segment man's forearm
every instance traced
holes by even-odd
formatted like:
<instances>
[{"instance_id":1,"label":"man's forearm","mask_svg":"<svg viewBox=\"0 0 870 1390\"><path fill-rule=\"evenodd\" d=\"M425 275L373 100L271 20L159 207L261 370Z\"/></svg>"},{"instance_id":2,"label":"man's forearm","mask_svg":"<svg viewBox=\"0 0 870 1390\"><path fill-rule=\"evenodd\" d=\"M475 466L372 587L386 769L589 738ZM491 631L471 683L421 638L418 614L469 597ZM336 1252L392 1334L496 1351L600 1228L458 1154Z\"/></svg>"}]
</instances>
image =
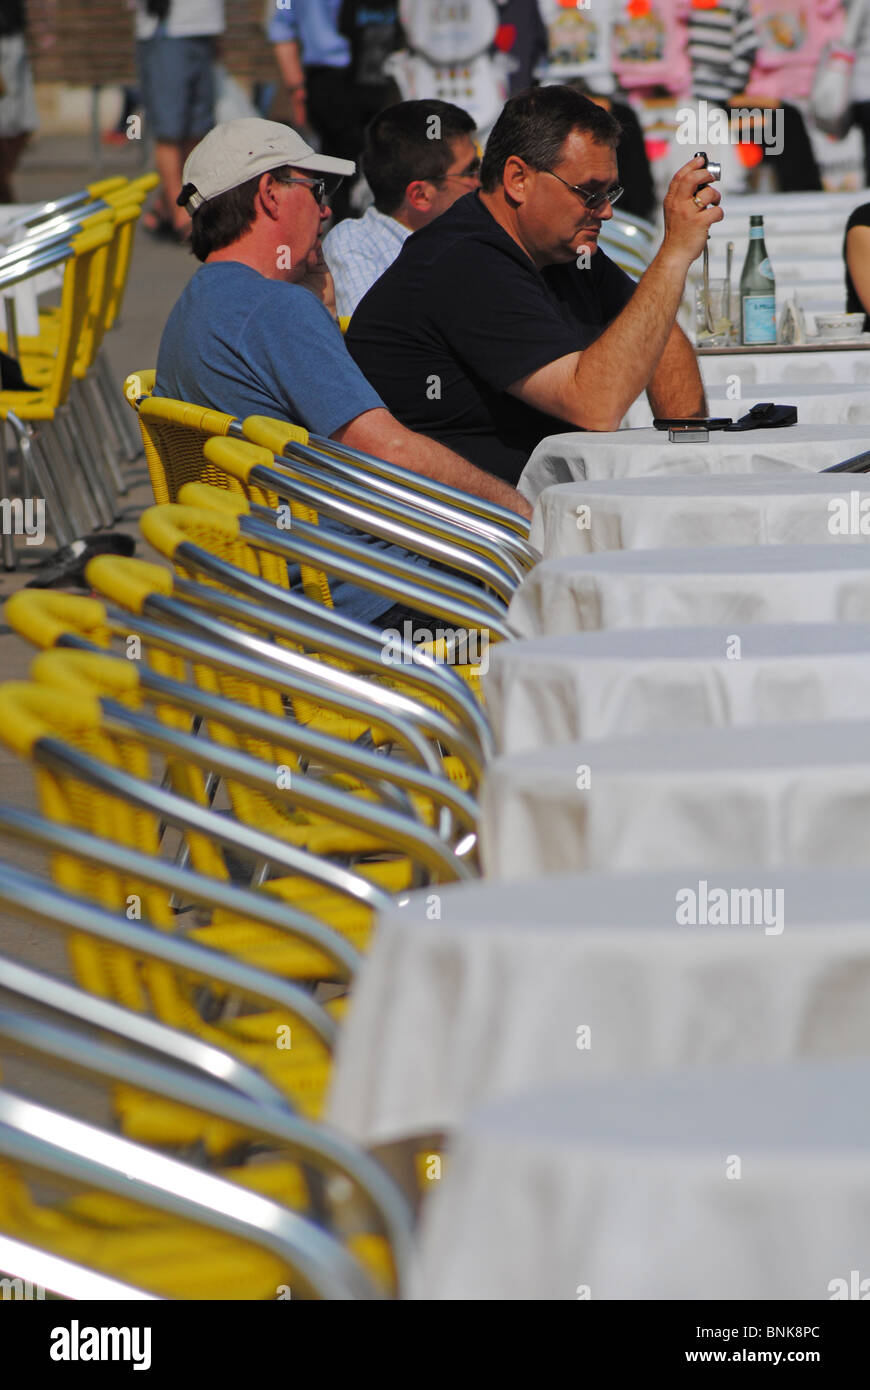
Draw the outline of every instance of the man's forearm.
<instances>
[{"instance_id":1,"label":"man's forearm","mask_svg":"<svg viewBox=\"0 0 870 1390\"><path fill-rule=\"evenodd\" d=\"M301 51L299 43L295 41L285 41L274 44L274 52L284 84L288 88L296 88L304 85L305 80L301 57Z\"/></svg>"},{"instance_id":2,"label":"man's forearm","mask_svg":"<svg viewBox=\"0 0 870 1390\"><path fill-rule=\"evenodd\" d=\"M689 263L684 258L661 249L642 277L629 303L596 341L581 352L575 376L578 398L584 401L583 419L577 421L586 429L616 430L631 404L651 382L674 326L683 291ZM589 380L596 382L595 394L589 391Z\"/></svg>"},{"instance_id":3,"label":"man's forearm","mask_svg":"<svg viewBox=\"0 0 870 1390\"><path fill-rule=\"evenodd\" d=\"M675 324L647 389L648 400L656 417L702 417L708 414L707 402L694 349L681 328Z\"/></svg>"},{"instance_id":4,"label":"man's forearm","mask_svg":"<svg viewBox=\"0 0 870 1390\"><path fill-rule=\"evenodd\" d=\"M488 500L526 517L532 516L532 509L524 497L506 482L479 468L440 444L422 435L409 432L409 439L400 438L384 456L390 461L442 483Z\"/></svg>"},{"instance_id":5,"label":"man's forearm","mask_svg":"<svg viewBox=\"0 0 870 1390\"><path fill-rule=\"evenodd\" d=\"M376 408L363 413L330 435L339 443L369 453L431 479L495 503L528 518L532 516L532 510L525 498L506 482L477 467L452 451L426 436L407 429L383 408Z\"/></svg>"}]
</instances>

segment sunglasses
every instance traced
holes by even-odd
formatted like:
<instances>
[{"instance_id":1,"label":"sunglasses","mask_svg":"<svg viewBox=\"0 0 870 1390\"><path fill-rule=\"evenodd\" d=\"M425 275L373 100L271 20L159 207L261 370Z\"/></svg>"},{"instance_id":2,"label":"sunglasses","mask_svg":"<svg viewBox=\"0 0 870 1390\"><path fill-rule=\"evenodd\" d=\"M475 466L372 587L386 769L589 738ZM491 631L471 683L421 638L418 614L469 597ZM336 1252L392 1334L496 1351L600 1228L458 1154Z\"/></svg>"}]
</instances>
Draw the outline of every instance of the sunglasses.
<instances>
[{"instance_id":1,"label":"sunglasses","mask_svg":"<svg viewBox=\"0 0 870 1390\"><path fill-rule=\"evenodd\" d=\"M579 197L583 202L587 210L593 210L607 203L614 205L624 193L623 186L616 184L604 191L589 191L578 185L572 185L550 169L540 170L556 178Z\"/></svg>"},{"instance_id":2,"label":"sunglasses","mask_svg":"<svg viewBox=\"0 0 870 1390\"><path fill-rule=\"evenodd\" d=\"M318 205L322 207L326 198L334 195L342 181L341 177L331 180L321 178L312 180L294 177L286 177L280 178L273 174L277 181L284 185L291 185L298 184L309 188Z\"/></svg>"}]
</instances>

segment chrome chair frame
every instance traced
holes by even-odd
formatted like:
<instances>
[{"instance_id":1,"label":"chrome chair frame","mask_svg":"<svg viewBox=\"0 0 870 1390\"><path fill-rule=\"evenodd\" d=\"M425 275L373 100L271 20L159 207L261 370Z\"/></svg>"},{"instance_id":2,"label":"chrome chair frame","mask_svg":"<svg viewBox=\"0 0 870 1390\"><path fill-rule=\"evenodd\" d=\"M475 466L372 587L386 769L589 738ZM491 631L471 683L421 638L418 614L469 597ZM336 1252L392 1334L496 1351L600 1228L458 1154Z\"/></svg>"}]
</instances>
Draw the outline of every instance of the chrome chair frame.
<instances>
[{"instance_id":1,"label":"chrome chair frame","mask_svg":"<svg viewBox=\"0 0 870 1390\"><path fill-rule=\"evenodd\" d=\"M190 1108L249 1131L255 1142L278 1146L306 1168L313 1168L318 1177L328 1176L345 1178L364 1194L371 1209L377 1213L384 1233L394 1240L402 1257L407 1251L410 1221L402 1198L378 1163L327 1126L306 1121L288 1109L262 1105L250 1098L218 1085L211 1077L181 1072L165 1060L151 1060L102 1040L85 1037L81 1032L0 1007L0 1037L19 1050L48 1059L72 1072L131 1087Z\"/></svg>"},{"instance_id":2,"label":"chrome chair frame","mask_svg":"<svg viewBox=\"0 0 870 1390\"><path fill-rule=\"evenodd\" d=\"M275 458L275 466L254 465L248 479L284 499L312 506L321 514L343 522L361 531L402 545L407 549L449 565L484 582L506 603L526 572L510 552L502 549L482 533L420 507L420 497L403 488L404 497L389 496L385 491L379 496L362 480L348 481L337 472L325 479L322 467L311 467L301 461ZM226 439L217 439L217 449L211 450L212 441L206 441L204 456L221 468L220 454L226 447ZM307 454L317 457L312 449Z\"/></svg>"},{"instance_id":3,"label":"chrome chair frame","mask_svg":"<svg viewBox=\"0 0 870 1390\"><path fill-rule=\"evenodd\" d=\"M283 499L313 507L318 514L374 537L451 567L482 582L507 606L524 573L510 556L503 556L483 539L446 524L415 507L397 505L389 499L373 499L377 508L365 505L372 493L362 486L329 479L327 487L314 469L295 463L292 477L280 468L254 467L249 478ZM293 519L289 529L329 547L336 534L321 525L312 525ZM204 444L203 455L218 467L225 467L220 455L227 447L227 439L217 438ZM371 566L389 572L385 554L353 538L355 548L368 551ZM258 515L277 517L268 507L259 507ZM410 566L409 579L421 574L417 566ZM487 596L477 591L478 603ZM445 580L444 588L450 575L438 575Z\"/></svg>"},{"instance_id":4,"label":"chrome chair frame","mask_svg":"<svg viewBox=\"0 0 870 1390\"><path fill-rule=\"evenodd\" d=\"M212 720L237 732L293 749L306 760L324 764L338 773L353 773L387 808L421 823L408 794L414 792L433 799L445 813L438 832L449 844L456 824L465 832L477 830L477 804L448 780L383 756L292 721L249 708L242 703L163 676L142 660L137 665L140 689L156 704L170 704L191 714L197 728L202 719ZM72 636L57 643L56 649L80 650L107 657L112 653ZM2 825L2 810L0 806L0 829Z\"/></svg>"},{"instance_id":5,"label":"chrome chair frame","mask_svg":"<svg viewBox=\"0 0 870 1390\"><path fill-rule=\"evenodd\" d=\"M141 616L107 603L104 611L112 634L125 638L132 633L170 653L196 662L198 657L230 674L237 674L268 686L285 696L299 696L350 717L385 727L410 761L439 779L443 777L442 757L433 744L438 743L458 753L468 763L474 781L481 775L483 756L475 732L468 732L428 705L296 651L277 646L274 641L230 626L176 599L153 594L144 602ZM271 614L258 616L256 626L278 629ZM402 668L402 679L412 674L422 681L426 673L412 666ZM449 703L437 685L434 692Z\"/></svg>"},{"instance_id":6,"label":"chrome chair frame","mask_svg":"<svg viewBox=\"0 0 870 1390\"><path fill-rule=\"evenodd\" d=\"M0 989L81 1023L85 1023L138 1048L145 1055L152 1053L220 1083L256 1104L292 1114L287 1100L269 1080L224 1050L160 1022L47 975L42 974L0 955ZM0 1003L0 1036L27 1046L26 1026L29 1020L25 1016L6 1010Z\"/></svg>"},{"instance_id":7,"label":"chrome chair frame","mask_svg":"<svg viewBox=\"0 0 870 1390\"><path fill-rule=\"evenodd\" d=\"M78 1184L94 1187L163 1212L235 1236L274 1253L298 1272L304 1288L319 1298L340 1300L380 1298L381 1294L360 1265L333 1237L279 1204L217 1177L26 1099L4 1089L0 1093L0 1154L26 1166Z\"/></svg>"},{"instance_id":8,"label":"chrome chair frame","mask_svg":"<svg viewBox=\"0 0 870 1390\"><path fill-rule=\"evenodd\" d=\"M215 982L264 1008L287 1010L305 1023L328 1050L333 1050L339 1032L335 1020L303 989L268 972L196 942L186 941L161 930L145 920L134 921L112 913L93 901L69 895L36 876L4 862L0 879L0 903L26 918L61 929L73 929L141 956L167 965L206 984Z\"/></svg>"},{"instance_id":9,"label":"chrome chair frame","mask_svg":"<svg viewBox=\"0 0 870 1390\"><path fill-rule=\"evenodd\" d=\"M440 519L459 532L473 532L486 539L500 550L505 560L512 560L521 575L542 557L517 531L492 518L486 513L479 515L468 507L468 501L484 506L480 498L434 483L423 475L424 486L414 486L413 480L419 481L421 475L315 436L309 436L316 444L287 443L281 455L274 455L277 466L285 460L300 464L309 464L322 485L327 483L323 469L355 487L363 485L373 494L380 493L404 507L413 507ZM237 422L229 430L229 436L251 438ZM465 499L466 506L459 505L458 498ZM442 490L450 497L449 501L442 494ZM368 465L379 465L378 471Z\"/></svg>"},{"instance_id":10,"label":"chrome chair frame","mask_svg":"<svg viewBox=\"0 0 870 1390\"><path fill-rule=\"evenodd\" d=\"M179 867L164 860L115 843L111 847L112 868L134 881L162 888L179 903L190 903L239 915L239 919L267 926L296 938L325 955L333 964L332 979L350 984L361 966L361 956L348 940L329 926L270 893L259 893ZM66 853L98 867L105 865L107 849L106 840L68 825L59 825L31 812L0 803L0 833L53 852Z\"/></svg>"},{"instance_id":11,"label":"chrome chair frame","mask_svg":"<svg viewBox=\"0 0 870 1390\"><path fill-rule=\"evenodd\" d=\"M407 855L434 876L433 881L450 881L474 876L446 843L419 821L354 796L304 775L291 776L289 788L277 789L274 767L248 753L227 747L206 737L202 731L195 735L182 732L104 696L98 700L103 715L101 729L110 736L121 738L132 733L148 747L171 760L177 755L202 770L238 782L279 802L286 802L383 840L396 852Z\"/></svg>"},{"instance_id":12,"label":"chrome chair frame","mask_svg":"<svg viewBox=\"0 0 870 1390\"><path fill-rule=\"evenodd\" d=\"M62 1299L97 1301L162 1301L155 1295L23 1242L0 1232L0 1268L16 1279L56 1294Z\"/></svg>"},{"instance_id":13,"label":"chrome chair frame","mask_svg":"<svg viewBox=\"0 0 870 1390\"><path fill-rule=\"evenodd\" d=\"M402 603L425 614L431 614L465 630L485 629L503 639L511 636L502 602L443 571L432 571L364 545L350 537L293 520L290 530L277 529L278 512L252 505L251 514L238 517L241 536L256 547L281 557L286 561L324 570L331 576L375 592L394 603ZM172 557L173 563L202 568L208 552L188 541L178 543ZM143 533L148 538L148 512L142 518ZM404 544L403 538L397 537L395 543ZM276 588L277 595L287 592Z\"/></svg>"}]
</instances>

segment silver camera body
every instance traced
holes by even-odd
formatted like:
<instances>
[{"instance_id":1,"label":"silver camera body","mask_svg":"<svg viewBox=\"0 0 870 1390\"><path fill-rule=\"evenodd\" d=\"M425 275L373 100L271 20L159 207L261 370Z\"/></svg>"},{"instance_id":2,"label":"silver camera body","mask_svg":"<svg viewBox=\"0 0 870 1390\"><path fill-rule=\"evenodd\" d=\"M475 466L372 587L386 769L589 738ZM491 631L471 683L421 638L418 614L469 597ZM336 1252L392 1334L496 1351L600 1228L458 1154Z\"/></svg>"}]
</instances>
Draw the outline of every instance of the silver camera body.
<instances>
[{"instance_id":1,"label":"silver camera body","mask_svg":"<svg viewBox=\"0 0 870 1390\"><path fill-rule=\"evenodd\" d=\"M721 179L721 163L710 160L705 151L697 151L693 157L699 157L703 159L705 165L711 176L713 181L717 181ZM699 185L700 188L706 185Z\"/></svg>"}]
</instances>

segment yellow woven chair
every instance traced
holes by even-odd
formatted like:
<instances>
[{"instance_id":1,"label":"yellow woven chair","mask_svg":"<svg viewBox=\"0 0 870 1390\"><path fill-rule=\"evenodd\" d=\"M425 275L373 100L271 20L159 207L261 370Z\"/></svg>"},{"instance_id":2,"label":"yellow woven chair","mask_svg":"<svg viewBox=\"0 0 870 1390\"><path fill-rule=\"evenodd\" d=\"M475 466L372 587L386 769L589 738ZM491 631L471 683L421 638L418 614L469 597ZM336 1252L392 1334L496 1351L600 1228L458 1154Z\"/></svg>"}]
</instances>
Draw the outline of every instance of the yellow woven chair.
<instances>
[{"instance_id":1,"label":"yellow woven chair","mask_svg":"<svg viewBox=\"0 0 870 1390\"><path fill-rule=\"evenodd\" d=\"M105 1157L101 1130L79 1124L71 1135L66 1117L0 1090L0 1115L37 1123L42 1140L28 1145L35 1155L30 1165L0 1154L0 1233L160 1298L191 1300L213 1299L266 1300L318 1297L317 1253L343 1269L348 1283L362 1297L393 1296L398 1274L389 1240L375 1233L350 1234L344 1241L297 1216L290 1200L296 1166L280 1159L206 1175L174 1159L157 1161L150 1149L122 1140L116 1156ZM299 1259L293 1259L292 1246L263 1236L268 1229L283 1229L300 1240ZM73 1180L63 1159L67 1151L76 1154L75 1169L84 1175ZM371 1283L356 1278L347 1256L359 1262ZM264 1200L253 1209L241 1200L241 1189ZM193 1203L187 1197L161 1200L161 1191L197 1194ZM45 1193L60 1186L67 1194L50 1202ZM127 1176L112 1167L112 1159L128 1163ZM218 1219L218 1210L231 1215L231 1224ZM46 1144L46 1158L40 1162L41 1143Z\"/></svg>"},{"instance_id":2,"label":"yellow woven chair","mask_svg":"<svg viewBox=\"0 0 870 1390\"><path fill-rule=\"evenodd\" d=\"M291 907L334 928L359 951L367 946L372 924L368 901L381 903L383 891L400 892L413 885L414 874L406 858L368 861L335 875L316 871L319 861L304 842L319 837L303 826L294 837L291 822L283 821L283 834L259 842L272 847L278 861L285 846L298 873L271 878L261 890L276 895ZM135 681L130 682L131 662L92 658L88 667L81 659L75 671L68 660L59 663L60 653L48 653L34 663L33 675L81 698L76 707L87 708L98 725L81 738L107 768L117 767L147 784L152 781L152 760L143 741L104 734L100 707L94 696L95 687L135 709L139 705ZM216 914L212 926L199 932L198 939L293 977L329 978L332 964L306 946L293 947L282 932L251 927ZM106 814L106 805L115 799L108 793L95 799L88 794L80 805L75 783L67 793L76 809L76 825L132 846L136 845L136 817L124 837L113 834L111 816ZM174 758L168 768L173 791L181 800L177 809L183 813L188 802L203 809L210 803L207 774L188 759ZM216 844L206 834L187 828L184 840L191 864L198 872L221 881L229 878L226 863ZM147 811L140 812L149 826L149 852L158 854L162 838L157 818ZM179 728L190 723L169 707L163 713L164 721ZM342 845L342 832L327 828L320 838L328 848L335 839ZM57 820L48 801L41 802L45 815ZM357 849L361 836L348 837ZM260 833L262 827L254 820L249 826ZM306 876L306 864L315 872ZM45 781L38 769L39 786ZM251 806L243 795L241 805ZM83 672L91 677L86 686Z\"/></svg>"},{"instance_id":3,"label":"yellow woven chair","mask_svg":"<svg viewBox=\"0 0 870 1390\"><path fill-rule=\"evenodd\" d=\"M265 469L280 473L289 470L288 485L293 483L293 463L276 457L272 449L234 438L217 438L205 444L205 455L216 468L224 470L230 480L235 480L249 500L277 509L278 495L265 489L257 480L257 472ZM292 428L277 421L257 421L257 431L283 447L290 437L288 431ZM453 664L456 674L468 682L478 699L482 701L479 664L466 662ZM434 659L443 663L447 658L447 641L434 638L420 642L421 649ZM329 579L326 573L318 572L320 594L306 584L306 593L312 598L333 603L329 588ZM189 500L193 505L220 506L219 500L204 490L196 495L188 492L182 500ZM293 521L308 521L307 517L292 499L289 504ZM326 493L335 492L329 474L325 472L322 478L318 477L318 484ZM256 495L258 491L264 495L262 500ZM316 518L317 513L309 509Z\"/></svg>"},{"instance_id":4,"label":"yellow woven chair","mask_svg":"<svg viewBox=\"0 0 870 1390\"><path fill-rule=\"evenodd\" d=\"M181 487L188 481L210 481L217 486L227 486L226 481L206 463L201 449L209 437L227 433L234 420L232 415L191 404L150 396L141 402L138 413L147 464L155 501L159 503L176 502Z\"/></svg>"},{"instance_id":5,"label":"yellow woven chair","mask_svg":"<svg viewBox=\"0 0 870 1390\"><path fill-rule=\"evenodd\" d=\"M301 910L332 925L358 947L365 946L371 923L366 903L374 889L398 893L427 880L420 873L454 877L462 868L447 847L424 829L425 817L421 812L415 822L391 818L386 807L380 811L365 791L350 799L339 785L294 776L294 751L263 744L256 737L231 728L221 732L225 743L257 757L257 747L266 747L271 756L252 765L247 775L252 787L234 777L232 765L223 774L239 823L270 837L277 852L285 844L305 853L293 862L304 872L299 879L279 877L267 887ZM39 659L33 674L75 686L88 683L102 694L136 708L143 700L135 663L80 655ZM207 772L223 764L217 745L208 754L201 739L168 761L174 789L198 805L207 805ZM221 875L221 857L197 834L189 835L191 860L202 873ZM190 716L156 699L160 717L173 728L190 728ZM420 801L434 794L440 804L451 801L431 780L416 776ZM326 871L327 862L310 856L338 856L343 868L337 873ZM283 938L274 939L275 951L292 961ZM464 816L466 827L474 823L454 797L452 804ZM202 682L205 689L215 690L213 671ZM275 781L275 768L283 769L280 783ZM10 618L14 621L17 605L10 604ZM266 941L272 941L275 933L267 932ZM324 868L311 874L318 862Z\"/></svg>"},{"instance_id":6,"label":"yellow woven chair","mask_svg":"<svg viewBox=\"0 0 870 1390\"><path fill-rule=\"evenodd\" d=\"M86 224L105 222L112 227L113 234L104 254L93 258L89 279L89 304L79 333L73 366L70 401L73 419L83 447L93 452L99 447L105 460L107 488L119 494L127 490L118 463L122 454L131 457L120 418L122 413L113 391L106 393L98 370L97 361L105 332L114 311L120 261L125 257L129 263L135 226L141 211L141 201L127 195L115 205L87 220ZM37 338L19 338L20 358L24 376L35 385L42 385L50 376L52 358L56 355L62 328L59 309L49 308L40 312L40 332ZM113 443L104 430L101 408L106 411L115 439Z\"/></svg>"},{"instance_id":7,"label":"yellow woven chair","mask_svg":"<svg viewBox=\"0 0 870 1390\"><path fill-rule=\"evenodd\" d=\"M335 778L307 775L293 748L271 741L272 725L259 736L231 722L236 711L228 703L223 723L219 704L205 720L213 742L209 744L202 733L194 748L204 747L200 758L203 785L209 770L219 768L221 746L247 755L253 761L248 776L253 779L261 768L270 790L262 790L231 768L221 777L236 821L319 857L339 857L358 871L369 861L379 880L401 891L415 884L415 875L409 859L396 846L395 835L401 837L402 825L387 818L386 811L366 791L343 788ZM199 692L177 678L164 703L160 686L152 692L142 664L84 652L55 652L36 659L33 676L76 693L80 690L123 703L144 714L152 708L159 721L182 733L189 731ZM166 753L171 776L184 794L198 795L195 754ZM275 787L275 768L282 774ZM412 835L415 827L410 820L407 828ZM282 729L287 727L286 719L279 719Z\"/></svg>"},{"instance_id":8,"label":"yellow woven chair","mask_svg":"<svg viewBox=\"0 0 870 1390\"><path fill-rule=\"evenodd\" d=\"M144 1033L134 1014L8 961L4 982L9 992L0 1021L0 1055L20 1055L22 1045L32 1065L27 1092L38 1103L45 1079L57 1095L58 1072L71 1071L110 1097L123 1089L156 1111L182 1108L199 1134L196 1162L202 1167L207 1136L223 1129L236 1135L236 1156L212 1170L222 1179L264 1195L297 1213L316 1210L319 1224L342 1240L389 1291L407 1254L410 1221L404 1201L380 1167L350 1143L295 1116L268 1087L221 1053L194 1043L160 1024ZM85 923L92 934L113 940L138 936L152 955L162 934L118 924L119 919L50 888L33 874L9 867L0 884L0 898L5 908L44 928L68 931ZM120 1193L85 1193L63 1204L63 1216L84 1219L92 1229L122 1228L137 1230L164 1224L155 1212L142 1211L130 1198L136 1196L135 1175L127 1166ZM5 1220L22 1236L22 1228L9 1218L21 1215L22 1193L14 1203L8 1183L0 1196L0 1231ZM350 1193L329 1190L328 1179L340 1176ZM75 1092L60 1104L78 1108L81 1102ZM141 1156L147 1169L163 1161ZM348 1195L352 1203L353 1223L347 1221ZM185 1070L177 1070L178 1058L186 1058ZM33 1018L32 1001L39 1004L40 1014ZM358 1239L344 1237L353 1229Z\"/></svg>"},{"instance_id":9,"label":"yellow woven chair","mask_svg":"<svg viewBox=\"0 0 870 1390\"><path fill-rule=\"evenodd\" d=\"M250 493L252 502L260 501L255 494L258 485L250 479L250 473L269 456L265 450L235 439L215 439L206 444L206 453L216 467L226 470L228 476L240 482L242 493L222 493L212 487L189 484L182 490L179 500L199 509L209 509L229 516L243 517L250 514L250 507L244 504L243 493ZM480 662L450 662L447 639L435 637L417 643L422 652L442 665L449 664L453 672L467 683L481 704L483 699L480 677ZM263 578L274 583L272 567L266 564L267 558L284 569L284 563L268 551L251 544L240 534L235 545L232 562L251 573L259 569ZM325 571L316 571L318 584L304 583L306 596L319 602L324 587L329 591L329 577ZM481 646L488 646L490 629L482 636L479 630L469 629L470 642L478 641ZM397 676L394 687L402 689L401 677ZM271 509L276 512L278 501L276 497ZM307 570L302 567L303 583ZM433 707L442 708L435 699ZM498 640L500 634L493 633L494 640ZM259 505L271 505L267 500ZM308 566L309 575L314 567Z\"/></svg>"},{"instance_id":10,"label":"yellow woven chair","mask_svg":"<svg viewBox=\"0 0 870 1390\"><path fill-rule=\"evenodd\" d=\"M181 1256L190 1217L209 1228L212 1209L231 1219L215 1223L224 1240L203 1242L218 1260L242 1238L276 1251L268 1233L310 1230L314 1249L338 1241L386 1294L394 1294L410 1250L410 1213L399 1191L377 1163L339 1135L312 1125L264 1096L254 1100L238 1067L222 1070L223 1084L216 1084L212 1070L220 1055L186 1047L187 1069L180 1073L172 1060L179 1055L178 1035L151 1029L145 1045L128 1014L102 1006L66 986L60 1006L51 980L44 978L31 996L36 971L16 972L29 977L22 996L20 978L11 982L12 999L0 1019L0 1056L26 1052L32 1066L28 1101L0 1088L0 1232L104 1269L97 1252L105 1248L134 1257L147 1252L154 1268ZM62 1111L45 1110L38 1096L46 1078L56 1094L58 1074L68 1070L104 1092L135 1081L139 1096L159 1106L184 1105L204 1133L222 1128L236 1132L240 1159L208 1170L199 1154L196 1169L137 1140L113 1139L75 1120L79 1095L60 1091ZM18 910L18 895L26 895L25 917L51 926L54 911L67 923L82 916L72 900L15 869L2 888L4 904ZM28 1178L42 1169L86 1189L49 1206L44 1182L37 1200ZM238 1188L266 1198L293 1216L262 1208L255 1214ZM25 1152L8 1142L15 1130L32 1136ZM192 1256L194 1286L207 1284L209 1276ZM110 1270L134 1284L149 1288L149 1280L108 1266ZM40 1001L43 1015L35 1018L20 1003L32 997ZM176 1198L168 1208L159 1201L160 1190L173 1190ZM169 1296L184 1296L185 1280L176 1280ZM100 910L94 915L100 931L112 918ZM313 1214L318 1225L312 1228L295 1213ZM338 1261L353 1278L354 1267L342 1253ZM72 1169L63 1159L72 1152L78 1155ZM40 1144L47 1145L48 1163L41 1162ZM340 1177L343 1191L329 1184Z\"/></svg>"},{"instance_id":11,"label":"yellow woven chair","mask_svg":"<svg viewBox=\"0 0 870 1390\"><path fill-rule=\"evenodd\" d=\"M199 485L188 485L183 494L198 499L205 491L214 494L214 508L208 511L183 505L149 509L141 518L142 533L153 547L173 563L179 571L210 575L211 556L234 569L222 570L214 579L217 603L224 588L230 596L245 592L244 579L249 574L254 585L258 582L256 551L264 547L248 545L240 530L248 507L243 498ZM451 692L440 677L431 676L426 704L442 718L431 715L432 727L438 726L439 765L458 786L468 790L476 783L480 770L480 754L469 741L468 730L446 715L439 702L446 705ZM294 718L333 737L354 740L367 737L378 744L391 741L387 724L367 714L336 715L329 704L322 712L308 697L300 698L298 692L292 695ZM247 604L244 616L230 620L258 628L265 625L279 646L294 648L298 623L285 619L272 600L282 595L265 582L255 589L257 604ZM363 627L371 654L366 670L368 681L374 675L382 687L400 693L400 687L411 680L396 674L401 668L384 663L383 642ZM88 580L109 597L126 604L122 591L105 591L99 576L133 573L128 569L109 568L96 561L87 570ZM326 631L311 635L306 644L314 660L320 642L325 653L331 651L331 638ZM336 647L337 660L325 663L347 669L341 658L341 647ZM322 676L334 686L337 680L324 672ZM316 680L321 678L316 665L310 669ZM461 691L461 683L450 677Z\"/></svg>"},{"instance_id":12,"label":"yellow woven chair","mask_svg":"<svg viewBox=\"0 0 870 1390\"><path fill-rule=\"evenodd\" d=\"M219 905L212 911L210 924L187 929L196 940L286 978L315 980L335 978L335 947L329 956L291 935L292 921L278 927L252 908L224 910ZM6 619L23 637L46 650L62 645L111 649L113 630L129 650L130 633L138 628L135 618L120 612L113 620L104 605L96 599L30 590L14 596L6 605ZM272 724L276 717L287 727L276 688L257 682L250 674L234 676L202 657L190 662L202 690L219 693L237 702L254 716L241 727L211 726L212 735L230 746L259 756L266 745L274 765L296 766L294 750L279 751L245 730L252 724L261 728L264 715ZM434 805L445 806L458 818L457 835L474 829L474 812L422 774L370 754L353 745L342 755L340 743L334 753L327 749L333 767L346 770L340 781L351 787L369 786L373 777L393 779L408 788L423 824L435 824ZM309 932L311 920L326 922L358 951L366 949L371 929L370 908L302 882L282 879L262 885L271 907L275 895L306 917L302 924ZM316 817L309 831L299 826L296 833L307 849L360 853L361 838L340 827L318 824ZM121 662L127 684L131 668L144 676L149 668L171 679L185 680L184 661L173 657L152 638L142 637L143 662ZM357 862L353 870L389 892L399 892L410 882L410 867L394 860ZM227 878L223 860L193 840L192 858L196 868L219 880ZM153 567L133 561L141 583ZM170 724L177 711L168 710Z\"/></svg>"},{"instance_id":13,"label":"yellow woven chair","mask_svg":"<svg viewBox=\"0 0 870 1390\"><path fill-rule=\"evenodd\" d=\"M41 811L49 820L82 828L103 839L156 855L160 853L160 828L157 815L130 802L124 795L94 788L70 770L51 765L45 741L57 740L90 756L109 771L125 772L149 787L152 769L146 747L136 737L114 738L105 733L98 700L65 682L63 686L18 683L0 687L4 743L33 764ZM329 1049L302 1018L294 1022L291 1049L281 1050L274 1045L279 1029L287 1024L287 1015L268 1011L207 1023L200 1017L189 990L166 966L137 962L127 951L105 948L78 934L70 940L70 957L75 976L88 991L115 1000L130 1009L149 1012L166 1023L226 1049L269 1077L304 1115L320 1113L329 1073ZM174 932L177 925L164 893L141 881L131 888L130 881L111 867L79 862L74 856L56 855L51 868L57 886L115 910L125 911L132 892L141 904L142 916L160 930ZM190 834L194 867L219 880L226 878L226 867L215 845L204 835ZM54 679L51 663L62 654L46 653L36 661L37 674ZM190 797L206 804L204 791L188 773ZM137 1120L147 1131L148 1117L139 1112ZM176 769L180 781L185 769Z\"/></svg>"},{"instance_id":14,"label":"yellow woven chair","mask_svg":"<svg viewBox=\"0 0 870 1390\"><path fill-rule=\"evenodd\" d=\"M102 220L72 238L73 256L66 262L60 308L60 327L56 351L36 392L0 390L0 418L14 426L25 453L35 426L39 427L40 441L44 443L54 486L60 501L79 521L79 535L89 527L111 519L114 509L110 498L106 497L101 478L94 470L92 459L77 440L74 431L69 430L66 412L79 341L93 307L92 274L102 274L93 268L95 260L105 260L113 234L113 218L110 211L106 222ZM61 430L60 443L52 437L51 426ZM86 515L82 518L80 496L86 507ZM80 477L80 486L76 487L76 463Z\"/></svg>"},{"instance_id":15,"label":"yellow woven chair","mask_svg":"<svg viewBox=\"0 0 870 1390\"><path fill-rule=\"evenodd\" d=\"M181 487L190 482L202 482L243 495L248 501L274 509L279 504L275 495L256 487L248 488L209 461L202 449L211 436L226 436L236 422L233 416L204 407L153 395L155 373L140 372L128 377L125 383L125 395L137 408L155 503L177 502ZM306 592L331 607L332 601L326 576L306 566L301 573ZM263 574L271 582L287 588L286 565L267 556ZM293 516L310 524L317 524L317 514L310 508L294 505ZM295 430L298 435L307 437L307 431Z\"/></svg>"},{"instance_id":16,"label":"yellow woven chair","mask_svg":"<svg viewBox=\"0 0 870 1390\"><path fill-rule=\"evenodd\" d=\"M278 1288L292 1286L296 1274L277 1257L206 1227L173 1219L154 1209L126 1199L87 1190L55 1206L39 1200L33 1180L14 1163L0 1160L0 1232L163 1299L226 1299L228 1289L240 1300L275 1300Z\"/></svg>"}]
</instances>

